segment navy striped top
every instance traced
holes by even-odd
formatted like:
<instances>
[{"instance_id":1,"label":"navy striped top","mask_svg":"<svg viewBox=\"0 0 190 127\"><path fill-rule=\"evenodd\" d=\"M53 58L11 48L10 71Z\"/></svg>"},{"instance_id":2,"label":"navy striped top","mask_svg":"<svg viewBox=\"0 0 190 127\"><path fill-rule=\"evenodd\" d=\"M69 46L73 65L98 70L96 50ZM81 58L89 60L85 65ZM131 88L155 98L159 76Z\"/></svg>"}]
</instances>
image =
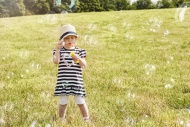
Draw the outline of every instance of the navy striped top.
<instances>
[{"instance_id":1,"label":"navy striped top","mask_svg":"<svg viewBox=\"0 0 190 127\"><path fill-rule=\"evenodd\" d=\"M86 93L84 87L82 72L82 68L80 67L79 63L75 63L70 55L70 53L74 51L76 55L77 53L81 58L85 58L86 56L86 52L85 50L78 47L76 47L73 49L65 49L64 47L60 49L60 60L58 68L57 81L54 94L55 96L68 95L75 95L85 97L86 95ZM54 56L56 50L54 48L53 53Z\"/></svg>"}]
</instances>

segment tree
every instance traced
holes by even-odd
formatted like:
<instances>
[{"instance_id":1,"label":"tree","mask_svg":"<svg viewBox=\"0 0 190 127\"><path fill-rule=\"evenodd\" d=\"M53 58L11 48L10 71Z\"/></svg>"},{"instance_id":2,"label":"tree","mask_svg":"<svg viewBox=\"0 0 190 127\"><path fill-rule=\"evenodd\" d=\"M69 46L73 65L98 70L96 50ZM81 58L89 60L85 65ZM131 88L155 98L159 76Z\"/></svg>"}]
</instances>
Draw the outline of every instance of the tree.
<instances>
[{"instance_id":1,"label":"tree","mask_svg":"<svg viewBox=\"0 0 190 127\"><path fill-rule=\"evenodd\" d=\"M136 10L137 8L137 2L133 2L135 3L131 3L133 4L129 6L129 10Z\"/></svg>"},{"instance_id":2,"label":"tree","mask_svg":"<svg viewBox=\"0 0 190 127\"><path fill-rule=\"evenodd\" d=\"M36 4L34 0L24 0L24 4L26 9L26 13L27 15L34 14L34 12L35 12L33 8L34 8L35 4Z\"/></svg>"},{"instance_id":3,"label":"tree","mask_svg":"<svg viewBox=\"0 0 190 127\"><path fill-rule=\"evenodd\" d=\"M114 0L100 0L100 6L103 11L108 11L117 10L116 5L116 1Z\"/></svg>"},{"instance_id":4,"label":"tree","mask_svg":"<svg viewBox=\"0 0 190 127\"><path fill-rule=\"evenodd\" d=\"M81 12L88 12L101 11L102 9L100 6L100 1L98 0L80 0L80 5L79 6L81 10Z\"/></svg>"},{"instance_id":5,"label":"tree","mask_svg":"<svg viewBox=\"0 0 190 127\"><path fill-rule=\"evenodd\" d=\"M36 1L33 9L34 9L35 14L46 14L49 10L50 12L50 5L47 1L46 3L46 0L40 0Z\"/></svg>"},{"instance_id":6,"label":"tree","mask_svg":"<svg viewBox=\"0 0 190 127\"><path fill-rule=\"evenodd\" d=\"M4 5L3 7L4 1L5 0L0 0L0 18L3 17L7 17L8 15L8 11L5 7Z\"/></svg>"},{"instance_id":7,"label":"tree","mask_svg":"<svg viewBox=\"0 0 190 127\"><path fill-rule=\"evenodd\" d=\"M79 0L76 0L75 5L72 11L75 12L80 12L80 4Z\"/></svg>"},{"instance_id":8,"label":"tree","mask_svg":"<svg viewBox=\"0 0 190 127\"><path fill-rule=\"evenodd\" d=\"M7 15L12 16L20 16L25 15L25 7L23 3L23 0L5 0L0 3L2 3L1 8L3 12L3 9L5 13L6 11Z\"/></svg>"},{"instance_id":9,"label":"tree","mask_svg":"<svg viewBox=\"0 0 190 127\"><path fill-rule=\"evenodd\" d=\"M179 7L179 6L183 5L183 4L185 0L172 0L172 2L175 7Z\"/></svg>"},{"instance_id":10,"label":"tree","mask_svg":"<svg viewBox=\"0 0 190 127\"><path fill-rule=\"evenodd\" d=\"M138 0L137 3L137 9L148 9L151 5L152 4L151 0Z\"/></svg>"},{"instance_id":11,"label":"tree","mask_svg":"<svg viewBox=\"0 0 190 127\"><path fill-rule=\"evenodd\" d=\"M160 8L171 8L175 7L173 3L174 2L172 2L169 0L163 0L159 1L156 3L162 5Z\"/></svg>"},{"instance_id":12,"label":"tree","mask_svg":"<svg viewBox=\"0 0 190 127\"><path fill-rule=\"evenodd\" d=\"M50 9L51 11L54 6L54 0L46 0L47 4L48 2L49 4Z\"/></svg>"},{"instance_id":13,"label":"tree","mask_svg":"<svg viewBox=\"0 0 190 127\"><path fill-rule=\"evenodd\" d=\"M130 4L128 0L117 0L116 5L117 10L127 10L128 9Z\"/></svg>"}]
</instances>

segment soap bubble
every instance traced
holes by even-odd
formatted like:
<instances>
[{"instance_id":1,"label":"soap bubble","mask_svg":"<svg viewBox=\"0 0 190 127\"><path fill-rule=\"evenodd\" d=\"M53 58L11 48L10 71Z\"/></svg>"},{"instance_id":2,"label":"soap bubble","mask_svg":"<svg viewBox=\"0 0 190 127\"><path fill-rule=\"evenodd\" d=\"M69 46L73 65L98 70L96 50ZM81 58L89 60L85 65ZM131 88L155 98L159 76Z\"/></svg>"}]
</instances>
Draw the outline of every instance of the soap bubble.
<instances>
[{"instance_id":1,"label":"soap bubble","mask_svg":"<svg viewBox=\"0 0 190 127\"><path fill-rule=\"evenodd\" d=\"M24 72L29 73L29 70L27 69L24 70L26 71Z\"/></svg>"},{"instance_id":2,"label":"soap bubble","mask_svg":"<svg viewBox=\"0 0 190 127\"><path fill-rule=\"evenodd\" d=\"M45 127L51 127L51 125L50 124L46 124Z\"/></svg>"},{"instance_id":3,"label":"soap bubble","mask_svg":"<svg viewBox=\"0 0 190 127\"><path fill-rule=\"evenodd\" d=\"M4 112L3 107L0 106L0 118L4 118Z\"/></svg>"},{"instance_id":4,"label":"soap bubble","mask_svg":"<svg viewBox=\"0 0 190 127\"><path fill-rule=\"evenodd\" d=\"M187 9L187 6L182 7L181 5L179 8L178 7L175 13L175 20L178 22L183 22L185 18L185 13Z\"/></svg>"},{"instance_id":5,"label":"soap bubble","mask_svg":"<svg viewBox=\"0 0 190 127\"><path fill-rule=\"evenodd\" d=\"M65 10L62 10L60 14L67 14L69 13Z\"/></svg>"},{"instance_id":6,"label":"soap bubble","mask_svg":"<svg viewBox=\"0 0 190 127\"><path fill-rule=\"evenodd\" d=\"M61 14L61 18L65 17L68 13L66 10L62 10L60 14Z\"/></svg>"},{"instance_id":7,"label":"soap bubble","mask_svg":"<svg viewBox=\"0 0 190 127\"><path fill-rule=\"evenodd\" d=\"M14 107L14 104L12 102L8 102L4 105L4 109L8 111L12 111Z\"/></svg>"},{"instance_id":8,"label":"soap bubble","mask_svg":"<svg viewBox=\"0 0 190 127\"><path fill-rule=\"evenodd\" d=\"M123 120L126 122L125 123L129 125L134 125L135 124L135 120L132 118L127 118Z\"/></svg>"},{"instance_id":9,"label":"soap bubble","mask_svg":"<svg viewBox=\"0 0 190 127\"><path fill-rule=\"evenodd\" d=\"M22 78L26 77L24 76L29 73L29 70L27 69L23 69L25 70L21 70L20 73L20 77Z\"/></svg>"},{"instance_id":10,"label":"soap bubble","mask_svg":"<svg viewBox=\"0 0 190 127\"><path fill-rule=\"evenodd\" d=\"M0 83L0 89L3 89L5 86L5 84L1 82Z\"/></svg>"},{"instance_id":11,"label":"soap bubble","mask_svg":"<svg viewBox=\"0 0 190 127\"><path fill-rule=\"evenodd\" d=\"M157 7L160 8L164 5L163 4L159 2L158 4L157 2Z\"/></svg>"},{"instance_id":12,"label":"soap bubble","mask_svg":"<svg viewBox=\"0 0 190 127\"><path fill-rule=\"evenodd\" d=\"M6 76L7 79L9 79L13 77L14 75L14 73L12 72L8 72Z\"/></svg>"},{"instance_id":13,"label":"soap bubble","mask_svg":"<svg viewBox=\"0 0 190 127\"><path fill-rule=\"evenodd\" d=\"M169 35L169 31L167 30L165 30L164 35L165 36Z\"/></svg>"},{"instance_id":14,"label":"soap bubble","mask_svg":"<svg viewBox=\"0 0 190 127\"><path fill-rule=\"evenodd\" d=\"M6 60L9 56L10 58L10 54L6 54L6 56L5 54L3 58L2 56L2 60Z\"/></svg>"},{"instance_id":15,"label":"soap bubble","mask_svg":"<svg viewBox=\"0 0 190 127\"><path fill-rule=\"evenodd\" d=\"M118 99L117 98L116 103L120 105L124 105L124 101L125 100L121 99L122 100Z\"/></svg>"},{"instance_id":16,"label":"soap bubble","mask_svg":"<svg viewBox=\"0 0 190 127\"><path fill-rule=\"evenodd\" d=\"M167 63L170 64L174 59L174 57L173 56L169 56L167 60Z\"/></svg>"},{"instance_id":17,"label":"soap bubble","mask_svg":"<svg viewBox=\"0 0 190 127\"><path fill-rule=\"evenodd\" d=\"M184 123L184 121L182 120L178 122L180 123L178 124L183 125Z\"/></svg>"},{"instance_id":18,"label":"soap bubble","mask_svg":"<svg viewBox=\"0 0 190 127\"><path fill-rule=\"evenodd\" d=\"M35 120L35 122L34 120L30 126L31 127L35 127L35 126L37 122L37 120Z\"/></svg>"},{"instance_id":19,"label":"soap bubble","mask_svg":"<svg viewBox=\"0 0 190 127\"><path fill-rule=\"evenodd\" d=\"M190 115L190 109L186 109L188 112Z\"/></svg>"},{"instance_id":20,"label":"soap bubble","mask_svg":"<svg viewBox=\"0 0 190 127\"><path fill-rule=\"evenodd\" d=\"M33 101L34 97L34 95L30 94L28 94L27 101L31 101L29 100Z\"/></svg>"},{"instance_id":21,"label":"soap bubble","mask_svg":"<svg viewBox=\"0 0 190 127\"><path fill-rule=\"evenodd\" d=\"M127 28L131 28L132 24L130 23L128 23L127 26Z\"/></svg>"},{"instance_id":22,"label":"soap bubble","mask_svg":"<svg viewBox=\"0 0 190 127\"><path fill-rule=\"evenodd\" d=\"M44 98L48 99L50 96L50 94L45 94L47 93L42 92L40 96L43 98Z\"/></svg>"},{"instance_id":23,"label":"soap bubble","mask_svg":"<svg viewBox=\"0 0 190 127\"><path fill-rule=\"evenodd\" d=\"M184 126L185 122L182 118L178 118L176 122L179 126Z\"/></svg>"},{"instance_id":24,"label":"soap bubble","mask_svg":"<svg viewBox=\"0 0 190 127\"><path fill-rule=\"evenodd\" d=\"M57 23L57 17L55 13L56 12L50 11L45 14L46 15L41 16L38 22L38 23L42 23L53 24Z\"/></svg>"},{"instance_id":25,"label":"soap bubble","mask_svg":"<svg viewBox=\"0 0 190 127\"><path fill-rule=\"evenodd\" d=\"M97 44L97 41L95 37L93 36L92 35L89 39L89 43L92 44Z\"/></svg>"},{"instance_id":26,"label":"soap bubble","mask_svg":"<svg viewBox=\"0 0 190 127\"><path fill-rule=\"evenodd\" d=\"M96 37L87 35L84 35L83 39L84 37L84 43L95 45L98 44L98 39Z\"/></svg>"},{"instance_id":27,"label":"soap bubble","mask_svg":"<svg viewBox=\"0 0 190 127\"><path fill-rule=\"evenodd\" d=\"M91 24L90 23L87 27L89 28L87 29L93 30L97 29L97 25Z\"/></svg>"},{"instance_id":28,"label":"soap bubble","mask_svg":"<svg viewBox=\"0 0 190 127\"><path fill-rule=\"evenodd\" d=\"M156 17L151 17L147 23L149 25L152 27L160 28L161 24L162 26L163 21L160 19Z\"/></svg>"},{"instance_id":29,"label":"soap bubble","mask_svg":"<svg viewBox=\"0 0 190 127\"><path fill-rule=\"evenodd\" d=\"M151 31L153 32L157 32L156 29L154 29L150 28Z\"/></svg>"},{"instance_id":30,"label":"soap bubble","mask_svg":"<svg viewBox=\"0 0 190 127\"><path fill-rule=\"evenodd\" d=\"M111 24L107 24L109 25L107 26L110 31L113 32L117 32L117 28Z\"/></svg>"},{"instance_id":31,"label":"soap bubble","mask_svg":"<svg viewBox=\"0 0 190 127\"><path fill-rule=\"evenodd\" d=\"M125 35L126 39L133 40L134 38L134 36L130 33L126 33Z\"/></svg>"},{"instance_id":32,"label":"soap bubble","mask_svg":"<svg viewBox=\"0 0 190 127\"><path fill-rule=\"evenodd\" d=\"M128 22L124 20L122 23L122 26L128 28L126 29L130 29L132 25L132 23L126 23Z\"/></svg>"},{"instance_id":33,"label":"soap bubble","mask_svg":"<svg viewBox=\"0 0 190 127\"><path fill-rule=\"evenodd\" d=\"M190 127L190 121L187 121L185 127Z\"/></svg>"},{"instance_id":34,"label":"soap bubble","mask_svg":"<svg viewBox=\"0 0 190 127\"><path fill-rule=\"evenodd\" d=\"M89 35L84 35L84 40L87 40L88 36Z\"/></svg>"},{"instance_id":35,"label":"soap bubble","mask_svg":"<svg viewBox=\"0 0 190 127\"><path fill-rule=\"evenodd\" d=\"M122 84L122 79L120 78L114 77L112 80L113 85L114 84L118 84L116 85Z\"/></svg>"},{"instance_id":36,"label":"soap bubble","mask_svg":"<svg viewBox=\"0 0 190 127\"><path fill-rule=\"evenodd\" d=\"M154 72L156 68L155 65L149 64L145 64L144 69L145 67L145 73L148 75Z\"/></svg>"},{"instance_id":37,"label":"soap bubble","mask_svg":"<svg viewBox=\"0 0 190 127\"><path fill-rule=\"evenodd\" d=\"M150 28L150 31L155 32L159 31L158 30L161 26L163 22L162 20L156 17L151 17L151 19L150 17L147 23L147 24Z\"/></svg>"},{"instance_id":38,"label":"soap bubble","mask_svg":"<svg viewBox=\"0 0 190 127\"><path fill-rule=\"evenodd\" d=\"M36 64L36 68L37 70L40 69L41 65L40 64Z\"/></svg>"},{"instance_id":39,"label":"soap bubble","mask_svg":"<svg viewBox=\"0 0 190 127\"><path fill-rule=\"evenodd\" d=\"M166 84L165 87L167 89L169 89L173 87L171 84Z\"/></svg>"},{"instance_id":40,"label":"soap bubble","mask_svg":"<svg viewBox=\"0 0 190 127\"><path fill-rule=\"evenodd\" d=\"M4 119L0 118L0 125L2 125L2 127L6 124L5 123Z\"/></svg>"},{"instance_id":41,"label":"soap bubble","mask_svg":"<svg viewBox=\"0 0 190 127\"><path fill-rule=\"evenodd\" d=\"M25 108L24 106L24 111L27 112L29 111L30 107L28 104Z\"/></svg>"},{"instance_id":42,"label":"soap bubble","mask_svg":"<svg viewBox=\"0 0 190 127\"><path fill-rule=\"evenodd\" d=\"M124 20L122 23L122 26L126 26L127 25L127 21Z\"/></svg>"},{"instance_id":43,"label":"soap bubble","mask_svg":"<svg viewBox=\"0 0 190 127\"><path fill-rule=\"evenodd\" d=\"M147 114L143 114L143 117L141 121L143 122L147 122L146 121L149 116Z\"/></svg>"},{"instance_id":44,"label":"soap bubble","mask_svg":"<svg viewBox=\"0 0 190 127\"><path fill-rule=\"evenodd\" d=\"M25 59L29 57L29 51L19 51L19 57Z\"/></svg>"},{"instance_id":45,"label":"soap bubble","mask_svg":"<svg viewBox=\"0 0 190 127\"><path fill-rule=\"evenodd\" d=\"M40 64L32 63L31 66L32 70L33 69L39 70L41 67L41 65Z\"/></svg>"},{"instance_id":46,"label":"soap bubble","mask_svg":"<svg viewBox=\"0 0 190 127\"><path fill-rule=\"evenodd\" d=\"M165 85L165 88L168 89L172 88L175 82L173 78L170 78Z\"/></svg>"},{"instance_id":47,"label":"soap bubble","mask_svg":"<svg viewBox=\"0 0 190 127\"><path fill-rule=\"evenodd\" d=\"M1 58L4 60L7 58L3 57Z\"/></svg>"},{"instance_id":48,"label":"soap bubble","mask_svg":"<svg viewBox=\"0 0 190 127\"><path fill-rule=\"evenodd\" d=\"M128 99L134 99L136 96L136 94L131 92L132 91L128 91L126 94L128 95L126 95Z\"/></svg>"}]
</instances>

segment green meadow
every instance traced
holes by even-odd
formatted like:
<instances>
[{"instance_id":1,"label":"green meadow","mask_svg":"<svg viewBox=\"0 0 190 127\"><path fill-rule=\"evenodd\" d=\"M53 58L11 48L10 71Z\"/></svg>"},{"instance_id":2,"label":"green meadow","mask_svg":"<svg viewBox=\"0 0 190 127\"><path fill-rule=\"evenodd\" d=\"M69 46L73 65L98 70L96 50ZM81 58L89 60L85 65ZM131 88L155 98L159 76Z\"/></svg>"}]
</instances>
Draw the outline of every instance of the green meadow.
<instances>
[{"instance_id":1,"label":"green meadow","mask_svg":"<svg viewBox=\"0 0 190 127\"><path fill-rule=\"evenodd\" d=\"M173 9L145 10L128 11L106 12L76 13L28 16L7 18L0 18L0 102L0 126L5 127L84 127L190 127L190 9L177 8ZM78 107L71 96L66 115L67 122L63 124L59 121L58 114L58 98L53 96L57 75L57 65L53 64L52 59L53 50L58 42L60 26L68 23L75 26L80 37L77 41L77 46L86 49L87 53L87 66L83 71L84 81L87 94L86 102L89 108L91 123L84 123Z\"/></svg>"}]
</instances>

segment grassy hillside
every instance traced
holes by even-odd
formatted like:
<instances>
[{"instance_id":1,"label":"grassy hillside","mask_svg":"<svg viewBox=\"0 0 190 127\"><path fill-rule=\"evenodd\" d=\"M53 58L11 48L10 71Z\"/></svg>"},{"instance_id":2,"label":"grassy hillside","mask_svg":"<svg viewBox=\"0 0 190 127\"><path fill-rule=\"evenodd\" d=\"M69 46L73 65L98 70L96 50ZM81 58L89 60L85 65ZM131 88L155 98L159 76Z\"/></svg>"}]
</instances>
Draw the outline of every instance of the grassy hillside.
<instances>
[{"instance_id":1,"label":"grassy hillside","mask_svg":"<svg viewBox=\"0 0 190 127\"><path fill-rule=\"evenodd\" d=\"M66 115L67 123L63 126L73 127L82 127L86 126L93 127L129 127L133 126L138 127L190 127L190 29L190 9L188 8L184 15L184 21L179 15L182 10L173 9L111 12L73 14L48 15L28 16L24 17L4 18L0 18L0 69L0 125L9 127L10 126L26 126L59 127L63 125L58 121L58 98L53 96L56 81L57 67L52 61L52 52L59 38L59 26L69 23L75 25L80 38L76 46L86 49L88 55L86 59L88 66L83 72L85 85L87 93L87 101L89 108L91 119L91 124L83 123L81 115L78 108L71 98Z\"/></svg>"}]
</instances>

